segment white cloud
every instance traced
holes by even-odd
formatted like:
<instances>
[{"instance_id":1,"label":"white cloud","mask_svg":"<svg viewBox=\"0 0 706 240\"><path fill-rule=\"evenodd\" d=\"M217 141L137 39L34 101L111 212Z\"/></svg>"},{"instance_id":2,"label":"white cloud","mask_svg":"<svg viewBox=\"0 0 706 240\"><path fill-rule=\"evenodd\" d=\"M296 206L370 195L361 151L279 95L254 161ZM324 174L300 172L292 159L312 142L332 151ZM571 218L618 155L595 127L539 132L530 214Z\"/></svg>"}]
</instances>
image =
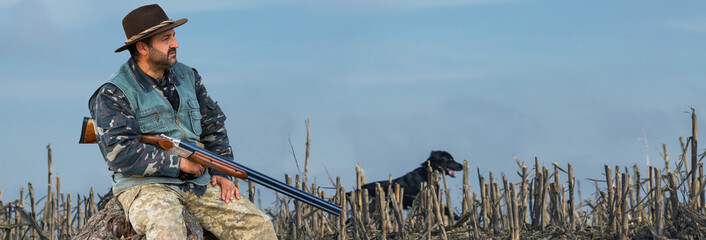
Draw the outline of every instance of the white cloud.
<instances>
[{"instance_id":1,"label":"white cloud","mask_svg":"<svg viewBox=\"0 0 706 240\"><path fill-rule=\"evenodd\" d=\"M402 0L380 1L375 0L345 1L307 0L302 1L268 0L222 1L202 1L196 4L189 0L175 0L167 2L158 2L166 11L170 17L181 18L189 16L179 16L186 13L218 11L227 10L272 7L293 7L313 11L337 14L378 14L390 12L427 8L448 7L505 2L509 0L441 0L437 1L419 0ZM60 27L66 29L79 28L102 22L113 21L121 18L131 10L146 3L142 1L133 0L119 1L64 0L60 1L50 0L2 0L0 4L0 13L7 12L17 5L26 2L37 2L45 7L47 17Z\"/></svg>"},{"instance_id":2,"label":"white cloud","mask_svg":"<svg viewBox=\"0 0 706 240\"><path fill-rule=\"evenodd\" d=\"M685 32L701 34L706 34L706 18L700 17L694 17L696 18L678 19L670 20L665 22L664 25L668 28L680 31L685 31Z\"/></svg>"},{"instance_id":3,"label":"white cloud","mask_svg":"<svg viewBox=\"0 0 706 240\"><path fill-rule=\"evenodd\" d=\"M38 0L26 0L5 8L0 8L0 31L5 36L0 41L0 54L9 57L13 57L23 55L30 55L37 53L44 55L51 53L55 53L60 47L53 44L58 41L59 32L56 30L52 20L47 17L47 8L43 3Z\"/></svg>"},{"instance_id":4,"label":"white cloud","mask_svg":"<svg viewBox=\"0 0 706 240\"><path fill-rule=\"evenodd\" d=\"M462 6L466 5L483 4L505 2L509 0L440 0L436 1L420 0L390 0L386 1L372 0L344 1L312 0L295 1L279 0L257 0L235 1L211 1L200 3L194 6L193 1L183 0L177 0L162 5L171 7L170 11L185 12L218 11L232 9L239 9L269 7L300 7L305 9L318 10L323 10L339 12L362 13L379 12L409 9Z\"/></svg>"},{"instance_id":5,"label":"white cloud","mask_svg":"<svg viewBox=\"0 0 706 240\"><path fill-rule=\"evenodd\" d=\"M0 9L8 8L13 6L19 3L22 0L2 0L4 1L0 1Z\"/></svg>"},{"instance_id":6,"label":"white cloud","mask_svg":"<svg viewBox=\"0 0 706 240\"><path fill-rule=\"evenodd\" d=\"M372 8L382 7L392 9L414 9L423 8L446 7L461 6L479 4L484 4L501 2L505 1L491 0L441 0L437 1L419 0L399 0L383 1L373 0L351 1L346 2L344 1L331 1L311 0L307 2L311 5L319 5L356 6Z\"/></svg>"},{"instance_id":7,"label":"white cloud","mask_svg":"<svg viewBox=\"0 0 706 240\"><path fill-rule=\"evenodd\" d=\"M339 77L340 81L346 82L357 85L386 85L407 84L427 82L450 81L460 81L481 80L486 78L492 73L482 70L475 70L467 69L451 71L440 71L424 69L422 70L398 71L400 72L390 71L366 72L353 75Z\"/></svg>"}]
</instances>

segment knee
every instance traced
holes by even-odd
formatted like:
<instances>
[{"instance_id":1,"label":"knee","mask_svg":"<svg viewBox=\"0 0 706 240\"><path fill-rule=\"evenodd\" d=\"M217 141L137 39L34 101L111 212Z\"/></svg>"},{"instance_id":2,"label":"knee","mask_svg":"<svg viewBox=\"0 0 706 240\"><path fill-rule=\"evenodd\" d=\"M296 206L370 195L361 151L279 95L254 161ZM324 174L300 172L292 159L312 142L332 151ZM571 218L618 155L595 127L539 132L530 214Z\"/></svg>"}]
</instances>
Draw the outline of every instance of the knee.
<instances>
[{"instance_id":1,"label":"knee","mask_svg":"<svg viewBox=\"0 0 706 240\"><path fill-rule=\"evenodd\" d=\"M147 234L148 236L152 233L156 233L163 237L166 234L177 234L177 236L186 236L186 230L183 212L183 207L176 205L168 205L156 206L148 204L148 205L135 206L134 204L129 213L129 221L136 231ZM155 238L158 239L169 239L167 238Z\"/></svg>"}]
</instances>

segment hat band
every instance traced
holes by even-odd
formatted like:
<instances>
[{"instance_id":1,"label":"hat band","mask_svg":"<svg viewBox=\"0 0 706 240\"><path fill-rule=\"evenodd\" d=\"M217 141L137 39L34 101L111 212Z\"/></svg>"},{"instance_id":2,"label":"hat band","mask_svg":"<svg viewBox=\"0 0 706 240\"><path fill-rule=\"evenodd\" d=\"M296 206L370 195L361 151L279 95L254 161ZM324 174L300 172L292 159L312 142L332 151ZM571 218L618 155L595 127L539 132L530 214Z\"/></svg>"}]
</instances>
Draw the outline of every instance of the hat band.
<instances>
[{"instance_id":1,"label":"hat band","mask_svg":"<svg viewBox=\"0 0 706 240\"><path fill-rule=\"evenodd\" d=\"M175 22L174 20L166 20L157 25L147 29L137 34L132 36L131 38L126 41L125 40L125 44L128 44L136 40L141 38L146 35L154 31L167 25L171 24Z\"/></svg>"}]
</instances>

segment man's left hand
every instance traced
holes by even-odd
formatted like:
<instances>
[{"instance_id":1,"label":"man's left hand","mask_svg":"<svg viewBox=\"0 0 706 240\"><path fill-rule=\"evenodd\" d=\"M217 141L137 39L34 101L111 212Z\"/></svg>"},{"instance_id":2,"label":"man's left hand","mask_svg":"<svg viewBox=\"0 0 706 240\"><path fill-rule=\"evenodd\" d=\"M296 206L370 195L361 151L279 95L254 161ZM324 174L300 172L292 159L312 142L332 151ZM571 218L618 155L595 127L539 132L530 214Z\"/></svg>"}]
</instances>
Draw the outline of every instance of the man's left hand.
<instances>
[{"instance_id":1,"label":"man's left hand","mask_svg":"<svg viewBox=\"0 0 706 240\"><path fill-rule=\"evenodd\" d=\"M221 198L225 203L229 203L234 197L239 200L240 198L239 190L236 188L234 183L226 178L219 176L214 175L211 179L211 184L214 186L218 185L217 184L221 186Z\"/></svg>"}]
</instances>

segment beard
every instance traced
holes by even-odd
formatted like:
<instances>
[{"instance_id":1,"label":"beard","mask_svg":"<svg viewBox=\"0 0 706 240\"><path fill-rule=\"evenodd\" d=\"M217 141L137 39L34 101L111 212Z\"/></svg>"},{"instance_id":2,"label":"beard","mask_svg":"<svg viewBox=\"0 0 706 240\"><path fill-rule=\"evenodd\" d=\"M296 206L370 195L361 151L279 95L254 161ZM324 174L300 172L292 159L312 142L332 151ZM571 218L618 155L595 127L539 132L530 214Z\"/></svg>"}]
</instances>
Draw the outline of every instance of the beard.
<instances>
[{"instance_id":1,"label":"beard","mask_svg":"<svg viewBox=\"0 0 706 240\"><path fill-rule=\"evenodd\" d=\"M174 65L177 61L176 57L176 48L169 49L166 53L160 52L154 48L149 48L150 55L146 61L151 65L153 69L165 70L169 68ZM173 53L175 54L172 58L168 55Z\"/></svg>"}]
</instances>

